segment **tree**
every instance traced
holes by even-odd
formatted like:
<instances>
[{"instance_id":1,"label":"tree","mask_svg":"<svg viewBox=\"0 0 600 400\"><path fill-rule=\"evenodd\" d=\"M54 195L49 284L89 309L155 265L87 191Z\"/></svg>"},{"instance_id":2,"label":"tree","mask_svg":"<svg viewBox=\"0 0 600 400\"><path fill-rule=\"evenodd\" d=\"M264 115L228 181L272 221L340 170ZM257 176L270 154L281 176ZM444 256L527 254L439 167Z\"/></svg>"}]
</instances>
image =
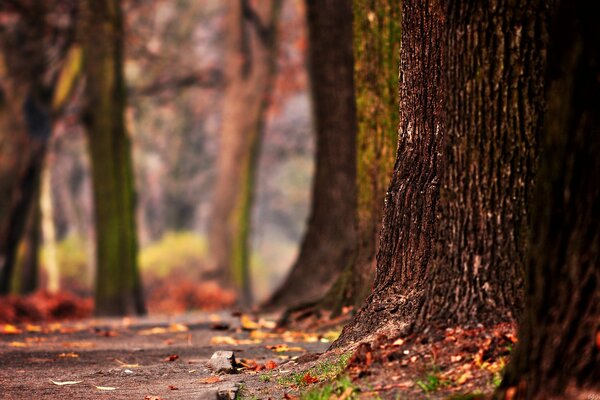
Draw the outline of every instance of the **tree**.
<instances>
[{"instance_id":1,"label":"tree","mask_svg":"<svg viewBox=\"0 0 600 400\"><path fill-rule=\"evenodd\" d=\"M307 227L297 258L284 282L268 302L268 306L277 307L299 304L319 299L331 285L343 268L352 261L355 240L356 178L356 110L354 92L352 40L352 2L344 2L307 0L307 16L309 36L309 70L311 82L316 138L316 164L312 192L312 205Z\"/></svg>"},{"instance_id":2,"label":"tree","mask_svg":"<svg viewBox=\"0 0 600 400\"><path fill-rule=\"evenodd\" d=\"M64 25L65 20L71 22L75 7L71 4L57 0L53 3L41 2L2 3L0 12L12 14L15 18L6 18L0 26L0 70L3 76L0 87L0 294L7 294L11 289L11 283L25 276L34 277L37 264L36 216L41 172L48 142L51 135L53 124L72 88L74 79L72 75L63 73L65 64L64 57L71 43L73 24ZM30 233L27 260L23 262L29 266L28 274L13 276L19 256L17 250L26 231ZM25 290L32 290L31 283L21 282L15 286ZM59 6L62 12L51 16L50 9ZM52 19L62 18L62 26ZM54 54L55 58L49 60L48 53Z\"/></svg>"},{"instance_id":3,"label":"tree","mask_svg":"<svg viewBox=\"0 0 600 400\"><path fill-rule=\"evenodd\" d=\"M130 141L125 128L124 111L126 102L123 72L123 24L119 0L88 0L82 3L81 17L82 45L84 52L84 70L86 78L85 94L87 103L83 118L87 134L92 173L96 231L96 255L97 261L95 311L96 315L114 315L137 314L145 312L141 282L138 269L136 228L134 211L135 207L134 181Z\"/></svg>"},{"instance_id":4,"label":"tree","mask_svg":"<svg viewBox=\"0 0 600 400\"><path fill-rule=\"evenodd\" d=\"M353 42L355 61L354 67L357 113L357 145L356 170L357 200L355 213L356 223L356 231L354 251L351 261L346 264L335 282L319 302L309 305L315 310L328 309L337 314L346 306L360 307L371 291L376 264L376 253L378 246L385 193L393 168L397 143L398 109L397 76L399 57L401 22L401 7L399 2L391 1L355 0L353 4ZM303 315L308 310L302 310Z\"/></svg>"},{"instance_id":5,"label":"tree","mask_svg":"<svg viewBox=\"0 0 600 400\"><path fill-rule=\"evenodd\" d=\"M345 330L341 342L362 337L378 328L394 334L432 327L513 321L520 311L524 258L529 216L527 204L530 198L536 157L536 142L543 102L544 51L546 44L545 26L549 7L543 2L535 1L517 4L501 1L492 6L451 3L405 1L403 5L403 30L400 73L400 143L392 182L388 192L374 289L365 306Z\"/></svg>"},{"instance_id":6,"label":"tree","mask_svg":"<svg viewBox=\"0 0 600 400\"><path fill-rule=\"evenodd\" d=\"M541 141L544 149L537 179L528 267L525 313L519 329L519 343L513 354L497 398L526 399L548 399L553 398L584 399L597 397L600 391L600 227L597 223L600 219L600 133L600 44L600 30L593 5L584 1L562 1L558 7L551 33L546 86L547 109Z\"/></svg>"},{"instance_id":7,"label":"tree","mask_svg":"<svg viewBox=\"0 0 600 400\"><path fill-rule=\"evenodd\" d=\"M255 174L265 115L276 70L276 24L281 0L268 0L257 2L252 5L246 0L237 0L229 3L227 19L227 39L225 80L227 85L221 121L220 149L217 162L218 176L212 202L209 241L211 256L217 270L225 273L231 282L241 290L242 303L248 305L252 300L249 266L249 241Z\"/></svg>"}]
</instances>

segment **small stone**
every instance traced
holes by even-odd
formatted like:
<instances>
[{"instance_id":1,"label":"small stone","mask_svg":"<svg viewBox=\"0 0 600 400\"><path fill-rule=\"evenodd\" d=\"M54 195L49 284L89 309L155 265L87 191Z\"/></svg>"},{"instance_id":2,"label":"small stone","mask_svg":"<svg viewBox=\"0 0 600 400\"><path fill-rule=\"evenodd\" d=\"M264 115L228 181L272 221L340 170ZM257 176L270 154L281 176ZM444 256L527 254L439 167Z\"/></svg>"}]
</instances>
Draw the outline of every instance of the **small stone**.
<instances>
[{"instance_id":1,"label":"small stone","mask_svg":"<svg viewBox=\"0 0 600 400\"><path fill-rule=\"evenodd\" d=\"M211 357L208 363L208 365L213 371L218 372L232 373L235 372L236 362L235 357L233 351L216 351Z\"/></svg>"},{"instance_id":2,"label":"small stone","mask_svg":"<svg viewBox=\"0 0 600 400\"><path fill-rule=\"evenodd\" d=\"M239 386L237 385L233 385L231 386L225 387L221 387L217 390L216 395L216 399L219 400L235 400L238 396Z\"/></svg>"}]
</instances>

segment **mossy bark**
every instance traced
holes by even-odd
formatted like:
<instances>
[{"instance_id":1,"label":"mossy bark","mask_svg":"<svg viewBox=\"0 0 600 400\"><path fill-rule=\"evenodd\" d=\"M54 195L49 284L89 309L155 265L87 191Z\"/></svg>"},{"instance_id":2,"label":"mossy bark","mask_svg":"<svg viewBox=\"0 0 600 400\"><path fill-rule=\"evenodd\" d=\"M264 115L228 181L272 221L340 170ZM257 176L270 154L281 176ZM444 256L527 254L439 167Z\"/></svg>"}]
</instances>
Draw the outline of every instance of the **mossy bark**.
<instances>
[{"instance_id":1,"label":"mossy bark","mask_svg":"<svg viewBox=\"0 0 600 400\"><path fill-rule=\"evenodd\" d=\"M124 112L126 101L123 74L123 24L119 0L87 0L82 5L82 27L81 32L84 55L84 71L86 78L85 94L87 103L83 118L87 134L92 173L96 231L96 254L97 262L95 304L95 314L100 315L117 315L140 314L145 312L142 289L137 260L137 240L136 236L134 180L130 139L125 129Z\"/></svg>"},{"instance_id":2,"label":"mossy bark","mask_svg":"<svg viewBox=\"0 0 600 400\"><path fill-rule=\"evenodd\" d=\"M247 306L251 305L252 297L249 266L250 260L250 248L251 214L254 195L254 183L265 115L275 76L277 53L276 37L280 0L264 0L251 5L247 0L236 0L229 3L227 22L226 76L227 84L221 121L220 148L217 161L218 175L212 202L209 241L211 256L217 273L226 276L227 283L232 284L240 290L242 303Z\"/></svg>"},{"instance_id":3,"label":"mossy bark","mask_svg":"<svg viewBox=\"0 0 600 400\"><path fill-rule=\"evenodd\" d=\"M552 28L548 58L548 77L545 85L548 105L541 140L543 146L533 210L533 220L528 265L525 313L519 329L519 343L512 356L496 399L591 399L600 397L600 223L600 84L600 29L593 4L585 1L562 1L557 10Z\"/></svg>"},{"instance_id":4,"label":"mossy bark","mask_svg":"<svg viewBox=\"0 0 600 400\"><path fill-rule=\"evenodd\" d=\"M293 306L321 298L344 268L352 262L355 242L356 178L356 110L354 90L352 38L352 2L320 1L308 0L307 5L307 16L309 36L309 50L308 54L316 134L316 162L311 211L306 232L302 241L299 254L288 276L278 290L272 296L267 305L271 307Z\"/></svg>"},{"instance_id":5,"label":"mossy bark","mask_svg":"<svg viewBox=\"0 0 600 400\"><path fill-rule=\"evenodd\" d=\"M353 262L349 263L324 298L320 305L338 312L345 306L359 307L371 291L376 265L376 254L381 226L385 193L392 175L398 138L397 130L398 124L398 71L401 34L401 4L397 1L354 0L353 7L354 20L353 24L355 65L354 70L357 110L358 131L357 138L357 202L356 219L357 227L356 248Z\"/></svg>"}]
</instances>

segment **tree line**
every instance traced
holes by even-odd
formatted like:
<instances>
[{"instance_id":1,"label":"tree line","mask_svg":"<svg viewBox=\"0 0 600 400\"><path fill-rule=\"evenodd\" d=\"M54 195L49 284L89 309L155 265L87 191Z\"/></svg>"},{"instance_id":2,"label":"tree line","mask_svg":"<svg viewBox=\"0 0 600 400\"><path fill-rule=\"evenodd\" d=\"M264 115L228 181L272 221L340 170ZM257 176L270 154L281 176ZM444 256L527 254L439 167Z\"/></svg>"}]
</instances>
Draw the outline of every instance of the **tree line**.
<instances>
[{"instance_id":1,"label":"tree line","mask_svg":"<svg viewBox=\"0 0 600 400\"><path fill-rule=\"evenodd\" d=\"M599 28L593 17L594 6L582 1L465 2L356 0L345 2L307 0L308 52L317 147L310 219L297 258L288 277L263 307L341 311L343 306L355 306L357 311L336 344L340 346L383 333L394 336L458 326L490 325L502 322L519 323L519 343L496 396L517 388L517 398L575 397L588 388L598 388L600 356L600 265L600 160L600 79ZM77 2L80 22L74 32L82 49L82 75L86 77L84 122L88 133L94 185L98 273L95 308L99 314L143 313L141 286L135 260L136 242L130 146L123 119L125 99L122 69L122 20L118 0ZM275 68L273 58L277 43L278 0L253 3L242 0L231 3L228 18L227 88L210 236L211 250L218 268L239 288L243 302L250 303L248 247L254 176L265 110ZM56 77L39 82L45 63L10 68L21 49L2 33L3 66L15 87L3 85L0 123L16 128L3 128L2 143L0 244L4 292L10 273L15 241L20 241L38 186L40 157L51 128ZM23 29L36 35L34 18ZM18 113L7 109L19 103Z\"/></svg>"}]
</instances>

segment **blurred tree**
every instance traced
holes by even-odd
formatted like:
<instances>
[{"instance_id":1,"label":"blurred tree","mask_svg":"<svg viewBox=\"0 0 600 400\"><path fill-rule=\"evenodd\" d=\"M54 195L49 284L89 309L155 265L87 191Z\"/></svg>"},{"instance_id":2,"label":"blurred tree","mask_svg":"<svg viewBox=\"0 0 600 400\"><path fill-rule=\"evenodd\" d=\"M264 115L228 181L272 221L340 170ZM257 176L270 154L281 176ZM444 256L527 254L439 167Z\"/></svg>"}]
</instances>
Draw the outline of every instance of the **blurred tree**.
<instances>
[{"instance_id":1,"label":"blurred tree","mask_svg":"<svg viewBox=\"0 0 600 400\"><path fill-rule=\"evenodd\" d=\"M75 9L74 1L58 0L50 2L27 1L19 2L1 2L0 13L5 16L0 24L0 241L0 294L9 293L12 281L19 290L30 291L35 284L37 264L37 215L40 177L47 145L52 129L52 123L64 102L56 100L58 85L63 81L59 77L64 56L70 45L73 32L71 20ZM29 233L23 261L23 274L13 275L18 257L18 248L26 229ZM72 87L67 84L66 93Z\"/></svg>"},{"instance_id":2,"label":"blurred tree","mask_svg":"<svg viewBox=\"0 0 600 400\"><path fill-rule=\"evenodd\" d=\"M95 210L97 271L96 276L95 311L96 315L120 315L145 313L145 308L137 260L137 239L136 234L134 181L130 140L125 128L124 111L126 99L123 72L123 24L119 0L87 0L81 4L81 36L84 53L84 70L86 78L85 94L86 107L82 118L86 129L91 163Z\"/></svg>"},{"instance_id":3,"label":"blurred tree","mask_svg":"<svg viewBox=\"0 0 600 400\"><path fill-rule=\"evenodd\" d=\"M325 293L344 267L352 262L356 233L354 228L356 217L356 109L354 91L352 37L352 2L319 1L307 0L307 16L309 36L309 63L316 131L316 162L311 211L306 232L301 245L299 255L285 281L268 302L268 306L275 307L300 304L318 299Z\"/></svg>"},{"instance_id":4,"label":"blurred tree","mask_svg":"<svg viewBox=\"0 0 600 400\"><path fill-rule=\"evenodd\" d=\"M243 304L249 305L252 300L249 271L249 245L250 221L257 157L259 152L266 108L268 104L276 70L277 48L276 34L280 0L267 0L256 2L245 0L230 1L227 17L227 34L225 70L226 88L221 124L220 146L217 163L218 175L212 202L212 211L209 232L210 254L218 271L223 271L240 291Z\"/></svg>"},{"instance_id":5,"label":"blurred tree","mask_svg":"<svg viewBox=\"0 0 600 400\"><path fill-rule=\"evenodd\" d=\"M519 331L519 342L513 355L496 398L529 399L594 399L600 392L600 99L600 29L594 4L586 1L561 1L551 31L546 88L547 108L543 133L541 137L543 152L537 179L528 267L525 313Z\"/></svg>"},{"instance_id":6,"label":"blurred tree","mask_svg":"<svg viewBox=\"0 0 600 400\"><path fill-rule=\"evenodd\" d=\"M361 338L376 330L397 333L412 328L423 330L440 325L491 323L514 320L521 310L524 255L527 249L528 214L536 153L536 141L544 101L543 92L544 51L546 44L545 25L548 12L546 2L536 1L519 4L501 2L492 8L482 5L472 7L462 3L442 4L436 1L407 1L403 2L403 20L400 77L400 141L392 182L387 196L374 290L351 324L345 328L341 341Z\"/></svg>"},{"instance_id":7,"label":"blurred tree","mask_svg":"<svg viewBox=\"0 0 600 400\"><path fill-rule=\"evenodd\" d=\"M397 144L398 106L397 80L401 34L401 4L397 1L354 0L353 8L354 16L354 41L356 94L358 127L357 146L357 177L358 199L356 215L357 223L357 236L355 260L345 266L337 281L319 304L319 307L333 309L337 314L345 306L359 307L371 291L376 264L376 255L381 227L385 192L389 184L394 163Z\"/></svg>"}]
</instances>

